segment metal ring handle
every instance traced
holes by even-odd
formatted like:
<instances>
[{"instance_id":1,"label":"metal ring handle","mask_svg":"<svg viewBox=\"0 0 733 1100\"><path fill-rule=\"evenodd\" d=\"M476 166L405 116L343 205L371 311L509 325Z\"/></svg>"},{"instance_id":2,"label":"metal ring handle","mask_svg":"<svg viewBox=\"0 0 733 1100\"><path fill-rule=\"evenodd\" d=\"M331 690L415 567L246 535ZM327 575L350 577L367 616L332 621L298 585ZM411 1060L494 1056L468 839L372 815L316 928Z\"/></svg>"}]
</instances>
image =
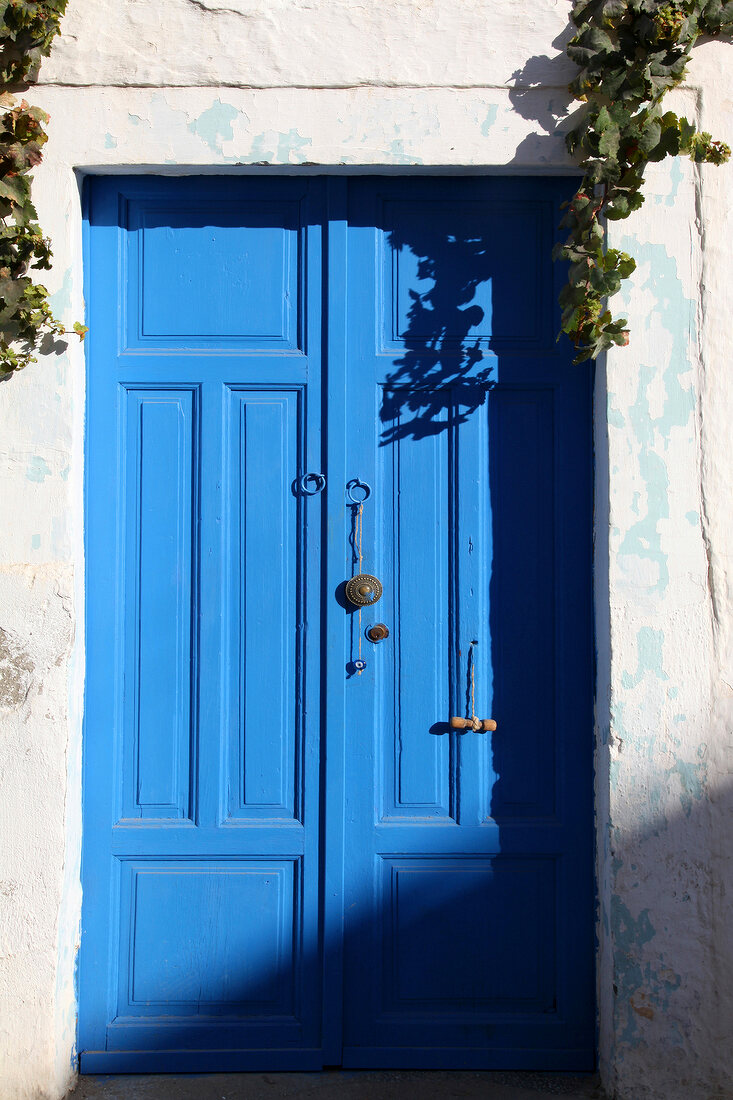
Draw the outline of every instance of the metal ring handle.
<instances>
[{"instance_id":1,"label":"metal ring handle","mask_svg":"<svg viewBox=\"0 0 733 1100\"><path fill-rule=\"evenodd\" d=\"M364 503L371 495L371 488L367 483L362 481L358 478L354 478L346 484L346 496L349 503L354 506L358 506ZM353 492L354 488L362 490L364 495L360 497L356 497Z\"/></svg>"},{"instance_id":2,"label":"metal ring handle","mask_svg":"<svg viewBox=\"0 0 733 1100\"><path fill-rule=\"evenodd\" d=\"M321 492L325 488L326 482L325 474L313 472L308 472L299 479L299 486L302 492L306 495L311 496ZM315 481L315 487L311 488L307 488L309 481Z\"/></svg>"}]
</instances>

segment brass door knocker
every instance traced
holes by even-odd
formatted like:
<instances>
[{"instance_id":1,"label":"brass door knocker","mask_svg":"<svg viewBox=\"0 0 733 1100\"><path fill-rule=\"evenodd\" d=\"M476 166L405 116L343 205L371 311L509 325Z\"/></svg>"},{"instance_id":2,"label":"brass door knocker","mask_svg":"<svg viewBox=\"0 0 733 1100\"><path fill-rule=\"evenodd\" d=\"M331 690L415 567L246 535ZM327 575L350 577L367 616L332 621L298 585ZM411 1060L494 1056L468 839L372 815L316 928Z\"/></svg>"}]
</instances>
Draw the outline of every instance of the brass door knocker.
<instances>
[{"instance_id":1,"label":"brass door knocker","mask_svg":"<svg viewBox=\"0 0 733 1100\"><path fill-rule=\"evenodd\" d=\"M346 583L345 594L349 601L358 607L369 606L376 603L381 597L383 593L383 586L376 576L366 573L359 573L354 576Z\"/></svg>"}]
</instances>

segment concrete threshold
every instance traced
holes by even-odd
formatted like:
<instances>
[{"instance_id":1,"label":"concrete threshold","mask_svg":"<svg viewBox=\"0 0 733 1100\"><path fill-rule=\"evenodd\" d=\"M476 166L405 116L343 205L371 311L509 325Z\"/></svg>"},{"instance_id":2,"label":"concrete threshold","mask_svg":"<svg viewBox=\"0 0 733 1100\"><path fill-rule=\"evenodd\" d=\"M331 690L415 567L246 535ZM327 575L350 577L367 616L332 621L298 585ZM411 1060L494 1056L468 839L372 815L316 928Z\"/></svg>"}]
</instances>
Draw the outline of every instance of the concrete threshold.
<instances>
[{"instance_id":1,"label":"concrete threshold","mask_svg":"<svg viewBox=\"0 0 733 1100\"><path fill-rule=\"evenodd\" d=\"M559 1074L459 1071L362 1071L327 1070L313 1073L261 1073L194 1075L137 1075L97 1077L80 1077L76 1087L66 1100L454 1100L539 1100L543 1097L562 1096L569 1100L604 1100L604 1094L595 1075L574 1076Z\"/></svg>"}]
</instances>

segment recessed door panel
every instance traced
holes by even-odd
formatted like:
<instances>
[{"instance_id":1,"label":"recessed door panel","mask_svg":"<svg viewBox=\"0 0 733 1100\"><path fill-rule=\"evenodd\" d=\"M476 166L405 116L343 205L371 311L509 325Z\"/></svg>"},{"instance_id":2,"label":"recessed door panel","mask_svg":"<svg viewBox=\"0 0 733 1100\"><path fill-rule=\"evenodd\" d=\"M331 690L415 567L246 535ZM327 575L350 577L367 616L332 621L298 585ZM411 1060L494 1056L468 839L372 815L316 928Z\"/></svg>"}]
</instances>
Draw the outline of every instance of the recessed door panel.
<instances>
[{"instance_id":1,"label":"recessed door panel","mask_svg":"<svg viewBox=\"0 0 733 1100\"><path fill-rule=\"evenodd\" d=\"M301 735L299 705L301 699L303 576L298 548L303 539L303 511L292 488L292 472L297 466L298 441L302 427L302 391L232 389L226 394L228 451L225 489L227 522L227 599L226 603L228 696L227 819L230 823L261 818L293 819L302 800L296 786Z\"/></svg>"},{"instance_id":2,"label":"recessed door panel","mask_svg":"<svg viewBox=\"0 0 733 1100\"><path fill-rule=\"evenodd\" d=\"M392 442L379 450L378 497L383 503L384 524L375 547L381 570L390 570L394 580L373 616L386 615L392 624L391 641L373 656L384 665L379 702L380 754L383 760L382 817L449 819L451 815L451 756L446 739L436 734L426 746L423 731L441 724L443 703L448 691L448 654L446 642L451 599L448 578L449 547L444 530L449 482L449 443L447 431L439 431L418 445L410 435L401 436L399 415L383 424ZM367 528L379 514L366 505ZM396 406L401 399L393 392L383 398ZM402 616L401 607L412 607L412 614Z\"/></svg>"},{"instance_id":3,"label":"recessed door panel","mask_svg":"<svg viewBox=\"0 0 733 1100\"><path fill-rule=\"evenodd\" d=\"M174 186L167 197L131 196L121 204L124 229L127 282L124 292L129 347L175 347L182 350L218 346L268 350L292 350L299 347L302 258L299 251L302 237L300 187L290 187L296 193L290 201L279 201L241 195L241 199L224 198L212 207L178 197Z\"/></svg>"},{"instance_id":4,"label":"recessed door panel","mask_svg":"<svg viewBox=\"0 0 733 1100\"><path fill-rule=\"evenodd\" d=\"M185 1016L187 1022L205 1017L238 1015L257 1018L294 1016L294 979L298 963L292 929L298 925L296 861L212 860L175 861L141 860L121 862L123 909L130 917L121 930L119 1014L144 1017Z\"/></svg>"},{"instance_id":5,"label":"recessed door panel","mask_svg":"<svg viewBox=\"0 0 733 1100\"><path fill-rule=\"evenodd\" d=\"M123 387L119 390L121 461L124 479L120 503L126 529L121 552L122 599L128 611L124 624L124 726L123 817L186 819L192 810L191 758L196 732L193 693L195 678L195 655L192 645L196 596L194 521L197 478L198 393L193 389L135 389Z\"/></svg>"},{"instance_id":6,"label":"recessed door panel","mask_svg":"<svg viewBox=\"0 0 733 1100\"><path fill-rule=\"evenodd\" d=\"M453 1021L481 1020L496 1012L552 1013L556 981L552 931L556 903L553 860L445 856L437 859L385 859L382 873L384 993L382 1013L397 1013L411 1020L419 1013L440 1013ZM452 932L445 934L446 915Z\"/></svg>"}]
</instances>

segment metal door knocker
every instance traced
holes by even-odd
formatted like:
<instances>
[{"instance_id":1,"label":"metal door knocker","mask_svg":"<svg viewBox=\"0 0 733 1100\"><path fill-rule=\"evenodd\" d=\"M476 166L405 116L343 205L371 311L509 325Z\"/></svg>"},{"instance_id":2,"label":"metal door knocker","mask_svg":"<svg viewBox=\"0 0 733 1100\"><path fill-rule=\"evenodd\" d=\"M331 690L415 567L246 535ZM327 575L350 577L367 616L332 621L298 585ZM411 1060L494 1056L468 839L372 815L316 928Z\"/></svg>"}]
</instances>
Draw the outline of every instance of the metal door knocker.
<instances>
[{"instance_id":1,"label":"metal door knocker","mask_svg":"<svg viewBox=\"0 0 733 1100\"><path fill-rule=\"evenodd\" d=\"M369 606L376 603L381 598L383 591L383 586L377 577L366 573L359 573L352 577L346 584L345 593L348 600L357 607Z\"/></svg>"}]
</instances>

